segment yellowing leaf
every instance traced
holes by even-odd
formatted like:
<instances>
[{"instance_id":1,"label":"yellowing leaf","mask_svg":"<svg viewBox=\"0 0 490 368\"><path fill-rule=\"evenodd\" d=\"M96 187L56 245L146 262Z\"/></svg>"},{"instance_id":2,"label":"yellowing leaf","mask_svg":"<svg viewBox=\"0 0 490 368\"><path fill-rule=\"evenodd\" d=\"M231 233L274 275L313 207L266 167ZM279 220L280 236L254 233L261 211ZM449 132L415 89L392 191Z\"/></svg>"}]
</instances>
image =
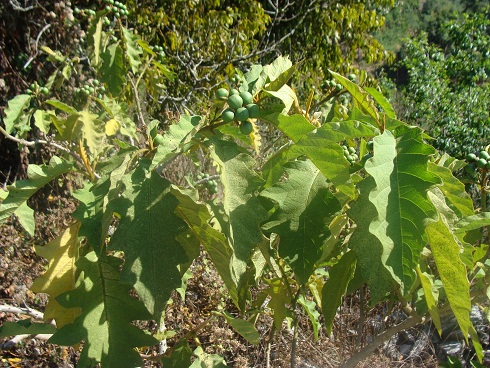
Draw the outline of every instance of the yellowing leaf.
<instances>
[{"instance_id":1,"label":"yellowing leaf","mask_svg":"<svg viewBox=\"0 0 490 368\"><path fill-rule=\"evenodd\" d=\"M82 110L79 115L78 122L82 124L81 130L87 145L92 153L99 150L104 136L104 131L103 122L97 119L99 117L87 110Z\"/></svg>"},{"instance_id":2,"label":"yellowing leaf","mask_svg":"<svg viewBox=\"0 0 490 368\"><path fill-rule=\"evenodd\" d=\"M105 134L108 136L112 136L116 134L120 127L120 125L115 119L111 119L106 123L105 128Z\"/></svg>"},{"instance_id":3,"label":"yellowing leaf","mask_svg":"<svg viewBox=\"0 0 490 368\"><path fill-rule=\"evenodd\" d=\"M41 276L36 279L31 288L33 292L49 294L50 298L45 310L44 316L46 320L55 319L58 328L72 322L80 313L79 308L64 308L56 301L56 297L60 294L75 289L76 273L75 263L78 253L78 231L81 223L77 221L68 228L59 236L44 246L36 246L35 249L37 254L49 260L48 270Z\"/></svg>"}]
</instances>

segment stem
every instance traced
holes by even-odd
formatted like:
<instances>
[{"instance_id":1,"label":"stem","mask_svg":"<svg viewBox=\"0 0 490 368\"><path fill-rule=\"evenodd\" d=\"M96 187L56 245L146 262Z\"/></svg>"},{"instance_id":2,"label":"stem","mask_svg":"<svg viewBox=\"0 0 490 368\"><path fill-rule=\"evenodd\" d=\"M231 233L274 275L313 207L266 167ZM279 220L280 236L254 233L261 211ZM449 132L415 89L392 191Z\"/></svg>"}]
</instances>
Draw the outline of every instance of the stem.
<instances>
[{"instance_id":1,"label":"stem","mask_svg":"<svg viewBox=\"0 0 490 368\"><path fill-rule=\"evenodd\" d=\"M374 337L373 341L367 345L363 348L359 350L345 362L339 368L353 368L359 363L363 360L367 358L374 352L377 347L383 343L388 340L397 333L415 326L420 323L424 322L425 318L421 318L416 316L411 316L399 324L391 327L382 333Z\"/></svg>"},{"instance_id":2,"label":"stem","mask_svg":"<svg viewBox=\"0 0 490 368\"><path fill-rule=\"evenodd\" d=\"M294 325L293 338L291 352L291 368L295 368L296 366L296 352L297 348L298 330L298 316L296 312L295 314L294 321Z\"/></svg>"},{"instance_id":3,"label":"stem","mask_svg":"<svg viewBox=\"0 0 490 368\"><path fill-rule=\"evenodd\" d=\"M270 357L272 346L272 344L276 330L274 322L273 324L269 335L269 339L267 344L266 355L266 368L270 368Z\"/></svg>"},{"instance_id":4,"label":"stem","mask_svg":"<svg viewBox=\"0 0 490 368\"><path fill-rule=\"evenodd\" d=\"M358 327L358 334L356 342L356 347L358 348L360 347L362 342L362 338L363 326L365 317L364 302L364 296L365 298L364 291L364 285L362 285L360 289L360 317Z\"/></svg>"}]
</instances>

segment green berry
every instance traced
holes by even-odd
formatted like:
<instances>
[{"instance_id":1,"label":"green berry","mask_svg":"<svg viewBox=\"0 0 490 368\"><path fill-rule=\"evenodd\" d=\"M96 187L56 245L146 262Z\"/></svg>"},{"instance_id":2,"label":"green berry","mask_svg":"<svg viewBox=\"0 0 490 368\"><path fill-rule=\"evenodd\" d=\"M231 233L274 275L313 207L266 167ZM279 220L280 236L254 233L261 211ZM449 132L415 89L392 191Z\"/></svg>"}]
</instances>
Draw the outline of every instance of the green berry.
<instances>
[{"instance_id":1,"label":"green berry","mask_svg":"<svg viewBox=\"0 0 490 368\"><path fill-rule=\"evenodd\" d=\"M88 86L88 92L89 90L90 94L94 93L95 89L94 88L90 86L89 88Z\"/></svg>"},{"instance_id":2,"label":"green berry","mask_svg":"<svg viewBox=\"0 0 490 368\"><path fill-rule=\"evenodd\" d=\"M341 84L336 84L335 87L337 91L342 91L343 87Z\"/></svg>"},{"instance_id":3,"label":"green berry","mask_svg":"<svg viewBox=\"0 0 490 368\"><path fill-rule=\"evenodd\" d=\"M49 94L49 89L46 87L42 87L41 89L41 93L43 93L45 95Z\"/></svg>"},{"instance_id":4,"label":"green berry","mask_svg":"<svg viewBox=\"0 0 490 368\"><path fill-rule=\"evenodd\" d=\"M248 104L246 107L249 113L249 117L252 118L256 118L258 117L260 113L260 109L258 105L251 103L252 104Z\"/></svg>"},{"instance_id":5,"label":"green berry","mask_svg":"<svg viewBox=\"0 0 490 368\"><path fill-rule=\"evenodd\" d=\"M105 9L107 12L111 11L111 8L108 4L106 7L105 5Z\"/></svg>"},{"instance_id":6,"label":"green berry","mask_svg":"<svg viewBox=\"0 0 490 368\"><path fill-rule=\"evenodd\" d=\"M96 79L94 79L92 83L93 83L94 86L98 86L99 85L99 81Z\"/></svg>"},{"instance_id":7,"label":"green berry","mask_svg":"<svg viewBox=\"0 0 490 368\"><path fill-rule=\"evenodd\" d=\"M348 75L348 79L353 82L354 82L358 79L357 78L356 74L352 74L354 73Z\"/></svg>"},{"instance_id":8,"label":"green berry","mask_svg":"<svg viewBox=\"0 0 490 368\"><path fill-rule=\"evenodd\" d=\"M471 153L467 155L467 160L470 162L475 162L477 160L477 156L473 153Z\"/></svg>"},{"instance_id":9,"label":"green berry","mask_svg":"<svg viewBox=\"0 0 490 368\"><path fill-rule=\"evenodd\" d=\"M234 94L230 96L227 101L230 108L235 110L239 108L243 105L243 99L238 95Z\"/></svg>"},{"instance_id":10,"label":"green berry","mask_svg":"<svg viewBox=\"0 0 490 368\"><path fill-rule=\"evenodd\" d=\"M215 95L217 99L224 99L228 98L229 94L228 90L224 88L220 88L216 91Z\"/></svg>"},{"instance_id":11,"label":"green berry","mask_svg":"<svg viewBox=\"0 0 490 368\"><path fill-rule=\"evenodd\" d=\"M240 132L245 135L250 135L253 131L253 125L249 121L245 121L240 124Z\"/></svg>"},{"instance_id":12,"label":"green berry","mask_svg":"<svg viewBox=\"0 0 490 368\"><path fill-rule=\"evenodd\" d=\"M252 94L247 91L245 91L240 93L240 97L241 97L243 101L243 105L248 105L252 103L253 103L253 98Z\"/></svg>"},{"instance_id":13,"label":"green berry","mask_svg":"<svg viewBox=\"0 0 490 368\"><path fill-rule=\"evenodd\" d=\"M196 177L197 181L199 181L203 179L203 176L200 172Z\"/></svg>"},{"instance_id":14,"label":"green berry","mask_svg":"<svg viewBox=\"0 0 490 368\"><path fill-rule=\"evenodd\" d=\"M239 95L239 91L237 89L233 88L230 90L230 96L233 95Z\"/></svg>"},{"instance_id":15,"label":"green berry","mask_svg":"<svg viewBox=\"0 0 490 368\"><path fill-rule=\"evenodd\" d=\"M31 93L32 95L32 90L31 89L27 89L26 92L26 93L30 95Z\"/></svg>"},{"instance_id":16,"label":"green berry","mask_svg":"<svg viewBox=\"0 0 490 368\"><path fill-rule=\"evenodd\" d=\"M483 158L479 158L481 159L478 159L476 163L479 168L484 168L487 164L487 160Z\"/></svg>"},{"instance_id":17,"label":"green berry","mask_svg":"<svg viewBox=\"0 0 490 368\"><path fill-rule=\"evenodd\" d=\"M221 117L223 121L223 122L228 123L233 121L235 116L235 112L234 111L230 109L227 109L222 112Z\"/></svg>"},{"instance_id":18,"label":"green berry","mask_svg":"<svg viewBox=\"0 0 490 368\"><path fill-rule=\"evenodd\" d=\"M482 150L479 155L480 157L486 159L484 160L488 160L490 159L490 155L486 150Z\"/></svg>"},{"instance_id":19,"label":"green berry","mask_svg":"<svg viewBox=\"0 0 490 368\"><path fill-rule=\"evenodd\" d=\"M241 107L236 110L236 114L235 115L237 120L241 122L242 122L246 121L249 117L249 112L246 107Z\"/></svg>"},{"instance_id":20,"label":"green berry","mask_svg":"<svg viewBox=\"0 0 490 368\"><path fill-rule=\"evenodd\" d=\"M354 154L356 153L356 149L353 147L349 147L348 150L350 154Z\"/></svg>"},{"instance_id":21,"label":"green berry","mask_svg":"<svg viewBox=\"0 0 490 368\"><path fill-rule=\"evenodd\" d=\"M154 146L158 146L164 143L164 138L161 134L157 134L153 140L153 142Z\"/></svg>"}]
</instances>

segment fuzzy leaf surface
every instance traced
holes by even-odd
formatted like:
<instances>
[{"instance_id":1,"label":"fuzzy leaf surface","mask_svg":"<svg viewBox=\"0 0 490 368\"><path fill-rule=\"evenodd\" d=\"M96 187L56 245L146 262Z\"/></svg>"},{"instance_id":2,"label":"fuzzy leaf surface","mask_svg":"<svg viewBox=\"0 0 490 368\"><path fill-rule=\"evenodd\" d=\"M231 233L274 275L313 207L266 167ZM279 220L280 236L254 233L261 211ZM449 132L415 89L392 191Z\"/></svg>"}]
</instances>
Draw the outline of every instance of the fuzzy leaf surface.
<instances>
[{"instance_id":1,"label":"fuzzy leaf surface","mask_svg":"<svg viewBox=\"0 0 490 368\"><path fill-rule=\"evenodd\" d=\"M436 211L432 203L428 198L428 190L440 183L440 178L427 170L428 156L434 153L434 149L423 142L421 131L416 128L408 128L397 140L389 130L374 138L374 156L366 162L365 169L374 179L377 187L370 193L369 198L376 208L377 218L370 224L369 231L377 237L383 246L382 262L400 286L402 292L405 296L416 279L415 271L422 250L426 244L425 227L428 220L434 219Z\"/></svg>"},{"instance_id":2,"label":"fuzzy leaf surface","mask_svg":"<svg viewBox=\"0 0 490 368\"><path fill-rule=\"evenodd\" d=\"M123 26L123 34L126 47L126 53L128 57L130 65L132 69L133 73L136 73L141 62L140 56L142 52L141 48L138 42L139 38L131 31Z\"/></svg>"},{"instance_id":3,"label":"fuzzy leaf surface","mask_svg":"<svg viewBox=\"0 0 490 368\"><path fill-rule=\"evenodd\" d=\"M120 282L120 276L119 267L122 260L112 257L98 258L93 251L78 260L76 264L83 272L77 289L61 295L57 298L58 302L66 308L82 308L82 314L72 323L64 326L50 338L49 342L61 345L73 345L85 340L78 364L82 367L94 366L98 362L104 367L126 367L131 368L143 365L138 352L133 348L141 346L150 346L155 344L159 341L131 324L135 320L145 320L151 318L151 316L140 301L129 296L130 286Z\"/></svg>"},{"instance_id":4,"label":"fuzzy leaf surface","mask_svg":"<svg viewBox=\"0 0 490 368\"><path fill-rule=\"evenodd\" d=\"M340 210L340 204L330 191L327 181L318 168L309 161L296 161L288 163L284 166L288 179L264 190L260 195L276 202L278 206L276 210L263 226L264 231L278 234L280 238L279 255L288 262L302 284L307 282L323 252L323 243L330 236L329 224L333 215Z\"/></svg>"},{"instance_id":5,"label":"fuzzy leaf surface","mask_svg":"<svg viewBox=\"0 0 490 368\"><path fill-rule=\"evenodd\" d=\"M110 208L121 216L120 222L108 245L110 249L125 251L125 262L122 272L122 281L128 282L134 286L145 305L156 320L159 320L172 290L181 286L181 275L178 266L189 261L185 250L176 239L177 235L186 230L186 223L174 213L179 203L178 199L170 193L170 183L155 172L148 173L149 161L142 163L132 172L123 178L126 188L121 197L114 201Z\"/></svg>"},{"instance_id":6,"label":"fuzzy leaf surface","mask_svg":"<svg viewBox=\"0 0 490 368\"><path fill-rule=\"evenodd\" d=\"M103 63L100 70L101 76L100 80L107 85L110 93L114 96L118 96L121 92L126 83L126 71L124 66L122 49L116 44L114 44L109 46L101 56Z\"/></svg>"},{"instance_id":7,"label":"fuzzy leaf surface","mask_svg":"<svg viewBox=\"0 0 490 368\"><path fill-rule=\"evenodd\" d=\"M24 110L28 108L31 100L31 96L26 94L21 94L8 101L8 106L5 111L5 115L4 122L7 133L11 134L16 126L17 123L21 117L24 112Z\"/></svg>"}]
</instances>

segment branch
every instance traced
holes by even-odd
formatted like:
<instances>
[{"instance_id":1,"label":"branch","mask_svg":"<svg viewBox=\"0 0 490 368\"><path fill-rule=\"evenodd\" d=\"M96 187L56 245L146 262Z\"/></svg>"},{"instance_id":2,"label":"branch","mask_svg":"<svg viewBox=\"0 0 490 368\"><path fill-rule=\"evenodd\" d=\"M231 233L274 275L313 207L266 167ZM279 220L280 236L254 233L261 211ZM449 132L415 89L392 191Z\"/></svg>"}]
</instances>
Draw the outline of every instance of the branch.
<instances>
[{"instance_id":1,"label":"branch","mask_svg":"<svg viewBox=\"0 0 490 368\"><path fill-rule=\"evenodd\" d=\"M339 368L354 368L358 363L367 358L374 352L377 347L383 343L388 340L397 333L415 326L416 325L425 321L425 318L422 318L414 316L410 316L405 320L397 325L391 327L382 333L374 337L373 341L367 345L363 348L359 350L345 362Z\"/></svg>"},{"instance_id":2,"label":"branch","mask_svg":"<svg viewBox=\"0 0 490 368\"><path fill-rule=\"evenodd\" d=\"M33 338L45 341L49 340L50 337L51 339L52 334L43 334L33 335L25 334L23 335L18 335L9 340L4 343L0 344L0 350L9 350L22 341L27 338Z\"/></svg>"},{"instance_id":3,"label":"branch","mask_svg":"<svg viewBox=\"0 0 490 368\"><path fill-rule=\"evenodd\" d=\"M12 6L14 10L25 12L29 11L35 8L36 6L34 5L26 7L22 7L17 0L10 0L9 2L11 6Z\"/></svg>"},{"instance_id":4,"label":"branch","mask_svg":"<svg viewBox=\"0 0 490 368\"><path fill-rule=\"evenodd\" d=\"M34 309L32 309L28 307L20 308L22 307L16 307L8 305L0 305L0 312L18 314L16 315L22 314L27 315L34 318L39 320L43 320L45 315L41 312Z\"/></svg>"}]
</instances>

